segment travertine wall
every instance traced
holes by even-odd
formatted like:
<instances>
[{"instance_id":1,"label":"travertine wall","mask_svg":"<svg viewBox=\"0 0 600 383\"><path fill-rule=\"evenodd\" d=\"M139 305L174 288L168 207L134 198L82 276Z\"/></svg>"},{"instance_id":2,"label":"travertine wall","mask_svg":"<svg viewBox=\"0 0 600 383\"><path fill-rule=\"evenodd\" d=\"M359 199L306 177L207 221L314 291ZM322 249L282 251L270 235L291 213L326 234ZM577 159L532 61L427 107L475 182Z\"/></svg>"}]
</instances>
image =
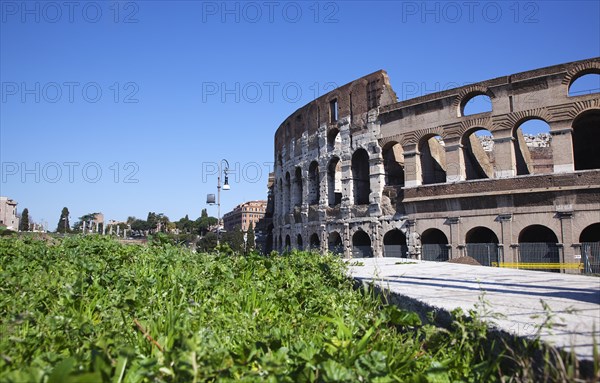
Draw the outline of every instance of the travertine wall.
<instances>
[{"instance_id":1,"label":"travertine wall","mask_svg":"<svg viewBox=\"0 0 600 383\"><path fill-rule=\"evenodd\" d=\"M410 256L420 257L420 236L435 228L445 234L452 258L464 255L467 235L471 229L487 228L495 234L505 262L518 262L519 235L530 225L541 225L553 231L561 248L561 262L574 262L578 253L579 236L586 227L600 223L600 171L596 157L584 143L595 137L600 142L600 95L596 93L569 97L569 86L583 74L600 73L600 57L511 75L399 102L384 71L378 71L332 91L298 110L284 121L275 134L275 170L273 217L274 249L316 247L324 251L341 237L343 255L351 257L355 232L364 231L369 237L373 256L384 256L384 237L390 230L399 229L407 239ZM541 119L550 126L551 146L543 149L548 163L534 166L532 160L540 154L526 147L519 125L530 119ZM492 111L464 116L464 105L477 95L489 96ZM493 136L493 153L486 152L472 133L481 129L487 129ZM364 234L358 234L354 245L364 245Z\"/></svg>"}]
</instances>

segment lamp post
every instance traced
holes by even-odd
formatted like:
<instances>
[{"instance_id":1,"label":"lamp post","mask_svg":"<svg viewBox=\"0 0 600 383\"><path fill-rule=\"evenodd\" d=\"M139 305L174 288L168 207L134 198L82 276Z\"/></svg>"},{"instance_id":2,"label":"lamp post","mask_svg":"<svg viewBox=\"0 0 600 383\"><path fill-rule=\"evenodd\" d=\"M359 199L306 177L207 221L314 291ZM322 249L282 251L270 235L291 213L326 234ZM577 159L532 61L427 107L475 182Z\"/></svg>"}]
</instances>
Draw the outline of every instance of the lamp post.
<instances>
[{"instance_id":1,"label":"lamp post","mask_svg":"<svg viewBox=\"0 0 600 383\"><path fill-rule=\"evenodd\" d=\"M224 190L230 190L230 186L228 182L228 178L229 164L226 159L222 159L219 164L219 168L217 182L217 203L218 211L217 234L217 247L220 243L220 229L221 225L220 206L220 196L221 188ZM214 205L214 194L212 195L212 199L210 193L207 197L207 203ZM221 187L221 176L222 172L224 175L224 182ZM226 165L223 169L223 162Z\"/></svg>"}]
</instances>

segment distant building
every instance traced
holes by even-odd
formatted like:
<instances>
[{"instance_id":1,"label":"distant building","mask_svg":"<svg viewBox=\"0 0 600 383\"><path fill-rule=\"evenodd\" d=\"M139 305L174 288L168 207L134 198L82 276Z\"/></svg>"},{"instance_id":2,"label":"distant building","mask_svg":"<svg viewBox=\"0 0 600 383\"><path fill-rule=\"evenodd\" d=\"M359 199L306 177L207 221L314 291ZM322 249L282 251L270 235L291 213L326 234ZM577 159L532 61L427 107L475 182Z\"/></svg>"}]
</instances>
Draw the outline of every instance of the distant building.
<instances>
[{"instance_id":1,"label":"distant building","mask_svg":"<svg viewBox=\"0 0 600 383\"><path fill-rule=\"evenodd\" d=\"M230 212L226 213L223 217L223 223L226 231L231 231L238 225L243 231L247 231L251 222L254 228L256 228L258 222L264 217L267 205L267 201L263 200L257 200L253 201L248 201L237 206Z\"/></svg>"},{"instance_id":2,"label":"distant building","mask_svg":"<svg viewBox=\"0 0 600 383\"><path fill-rule=\"evenodd\" d=\"M4 226L8 229L12 230L17 231L19 226L19 219L17 216L17 212L16 205L17 207L17 202L7 197L0 197L0 226Z\"/></svg>"}]
</instances>

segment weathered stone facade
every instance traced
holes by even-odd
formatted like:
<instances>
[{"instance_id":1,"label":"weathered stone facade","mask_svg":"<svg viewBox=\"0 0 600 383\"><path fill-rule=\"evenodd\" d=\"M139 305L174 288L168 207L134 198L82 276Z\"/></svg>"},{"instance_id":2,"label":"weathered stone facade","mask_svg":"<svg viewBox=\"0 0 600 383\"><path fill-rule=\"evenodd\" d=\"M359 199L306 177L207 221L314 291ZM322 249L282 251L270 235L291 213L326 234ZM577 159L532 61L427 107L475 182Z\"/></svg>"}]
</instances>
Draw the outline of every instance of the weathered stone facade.
<instances>
[{"instance_id":1,"label":"weathered stone facade","mask_svg":"<svg viewBox=\"0 0 600 383\"><path fill-rule=\"evenodd\" d=\"M284 121L275 134L275 172L273 214L273 248L281 251L287 248L315 248L340 252L346 257L398 255L428 259L439 256L445 259L475 254L485 244L493 244L493 262L526 262L525 243L551 243L557 257L541 254L539 262L579 263L580 244L600 241L600 156L597 148L600 141L600 93L569 96L569 86L582 75L600 72L600 57L515 74L399 102L384 71L379 71L342 86L299 109ZM544 120L550 127L550 146L542 149L529 149L519 126L529 119ZM491 111L469 115L464 114L466 102L479 95L490 97ZM483 128L491 132L493 144L483 146L473 133ZM551 161L533 163L540 156Z\"/></svg>"}]
</instances>

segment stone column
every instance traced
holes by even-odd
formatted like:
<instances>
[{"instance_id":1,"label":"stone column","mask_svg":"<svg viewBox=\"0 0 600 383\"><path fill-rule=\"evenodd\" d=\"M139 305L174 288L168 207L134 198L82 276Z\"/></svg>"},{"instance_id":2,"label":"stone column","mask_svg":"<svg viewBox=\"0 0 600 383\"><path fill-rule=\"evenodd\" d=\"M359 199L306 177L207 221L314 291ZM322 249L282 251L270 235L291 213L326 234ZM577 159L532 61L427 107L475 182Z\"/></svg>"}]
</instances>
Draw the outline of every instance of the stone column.
<instances>
[{"instance_id":1,"label":"stone column","mask_svg":"<svg viewBox=\"0 0 600 383\"><path fill-rule=\"evenodd\" d=\"M518 262L516 256L515 258L514 249L511 247L512 243L512 216L511 212L506 214L499 214L496 220L500 222L501 228L501 238L499 238L499 241L502 246L502 251L503 259L498 260L501 262L510 263Z\"/></svg>"},{"instance_id":2,"label":"stone column","mask_svg":"<svg viewBox=\"0 0 600 383\"><path fill-rule=\"evenodd\" d=\"M373 253L373 257L379 258L383 256L382 250L383 246L381 239L381 232L382 230L380 221L375 221L370 224L372 233L371 241L371 245Z\"/></svg>"},{"instance_id":3,"label":"stone column","mask_svg":"<svg viewBox=\"0 0 600 383\"><path fill-rule=\"evenodd\" d=\"M571 120L566 120L562 121L549 122L550 128L551 144L554 168L554 173L565 173L574 171L574 161L572 141L572 133Z\"/></svg>"},{"instance_id":4,"label":"stone column","mask_svg":"<svg viewBox=\"0 0 600 383\"><path fill-rule=\"evenodd\" d=\"M375 146L376 154L372 154L369 161L370 163L369 171L370 177L370 191L369 200L370 204L369 209L369 216L378 217L382 215L381 204L382 194L385 182L385 171L383 163L383 160L379 146Z\"/></svg>"},{"instance_id":5,"label":"stone column","mask_svg":"<svg viewBox=\"0 0 600 383\"><path fill-rule=\"evenodd\" d=\"M510 128L503 130L494 132L494 157L495 161L494 168L494 178L507 178L516 176L516 161L514 145L514 138L512 137Z\"/></svg>"},{"instance_id":6,"label":"stone column","mask_svg":"<svg viewBox=\"0 0 600 383\"><path fill-rule=\"evenodd\" d=\"M448 217L446 222L449 226L450 230L450 236L449 243L451 246L451 253L450 258L457 258L465 255L464 252L464 244L459 243L461 239L460 226L460 217Z\"/></svg>"},{"instance_id":7,"label":"stone column","mask_svg":"<svg viewBox=\"0 0 600 383\"><path fill-rule=\"evenodd\" d=\"M460 137L445 139L446 165L446 182L450 183L462 181L466 179L465 165L464 161L463 146L460 142Z\"/></svg>"},{"instance_id":8,"label":"stone column","mask_svg":"<svg viewBox=\"0 0 600 383\"><path fill-rule=\"evenodd\" d=\"M408 145L404 148L405 174L405 187L414 187L422 185L422 173L420 163L420 154L417 150L417 144Z\"/></svg>"},{"instance_id":9,"label":"stone column","mask_svg":"<svg viewBox=\"0 0 600 383\"><path fill-rule=\"evenodd\" d=\"M572 263L576 263L580 260L576 260L574 255L573 226L573 214L572 210L565 210L561 209L556 213L557 217L560 221L561 231L561 236L559 240L562 244L562 252L563 258L559 261L567 264ZM569 273L579 273L579 269L563 269L564 272Z\"/></svg>"}]
</instances>

